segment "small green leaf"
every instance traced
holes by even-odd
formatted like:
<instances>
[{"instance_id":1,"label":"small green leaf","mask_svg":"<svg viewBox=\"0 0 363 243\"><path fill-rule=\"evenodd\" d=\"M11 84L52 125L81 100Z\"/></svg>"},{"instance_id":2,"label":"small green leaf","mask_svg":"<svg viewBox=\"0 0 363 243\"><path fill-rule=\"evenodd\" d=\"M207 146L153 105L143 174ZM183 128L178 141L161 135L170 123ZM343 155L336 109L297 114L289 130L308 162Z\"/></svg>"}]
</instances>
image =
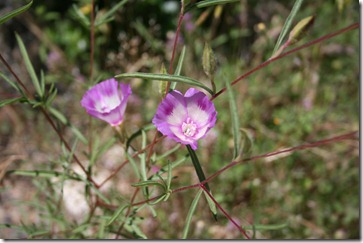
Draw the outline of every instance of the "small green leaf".
<instances>
[{"instance_id":1,"label":"small green leaf","mask_svg":"<svg viewBox=\"0 0 363 243\"><path fill-rule=\"evenodd\" d=\"M42 91L39 80L36 74L33 66L30 60L25 46L22 40L18 34L15 34L20 50L20 51L25 63L25 65L33 83L35 89L37 93L41 98L42 96L43 98L44 94Z\"/></svg>"},{"instance_id":2,"label":"small green leaf","mask_svg":"<svg viewBox=\"0 0 363 243\"><path fill-rule=\"evenodd\" d=\"M110 219L106 224L106 226L108 226L112 224L120 215L125 209L129 207L129 205L123 205L125 206L120 206Z\"/></svg>"},{"instance_id":3,"label":"small green leaf","mask_svg":"<svg viewBox=\"0 0 363 243\"><path fill-rule=\"evenodd\" d=\"M86 17L82 11L80 11L76 4L73 4L72 7L73 7L72 9L73 11L71 12L73 15L74 16L79 20L82 25L83 23L83 26L88 27L90 26L90 22L88 18Z\"/></svg>"},{"instance_id":4,"label":"small green leaf","mask_svg":"<svg viewBox=\"0 0 363 243\"><path fill-rule=\"evenodd\" d=\"M84 231L92 224L83 224L79 226L72 230L73 233L79 233Z\"/></svg>"},{"instance_id":5,"label":"small green leaf","mask_svg":"<svg viewBox=\"0 0 363 243\"><path fill-rule=\"evenodd\" d=\"M174 82L178 82L187 84L203 88L204 89L212 95L215 93L210 89L201 83L195 80L188 77L165 74L159 74L141 73L137 72L135 73L128 73L116 75L115 78L139 78L149 80L157 81Z\"/></svg>"},{"instance_id":6,"label":"small green leaf","mask_svg":"<svg viewBox=\"0 0 363 243\"><path fill-rule=\"evenodd\" d=\"M98 18L96 18L95 25L96 26L98 26L110 21L113 20L114 17L113 16L117 10L121 8L128 0L123 0L118 3L112 8L100 17Z\"/></svg>"},{"instance_id":7,"label":"small green leaf","mask_svg":"<svg viewBox=\"0 0 363 243\"><path fill-rule=\"evenodd\" d=\"M277 52L281 45L283 41L283 40L287 34L293 21L293 20L301 6L303 2L303 0L296 0L292 9L287 19L286 20L279 36L276 44L273 51L272 56L274 56L275 52Z\"/></svg>"},{"instance_id":8,"label":"small green leaf","mask_svg":"<svg viewBox=\"0 0 363 243\"><path fill-rule=\"evenodd\" d=\"M26 98L22 97L15 97L17 98L12 98L0 101L0 107L4 107L3 106L17 102L26 101Z\"/></svg>"},{"instance_id":9,"label":"small green leaf","mask_svg":"<svg viewBox=\"0 0 363 243\"><path fill-rule=\"evenodd\" d=\"M28 9L29 9L33 2L33 0L31 0L29 3L12 11L1 17L0 18L0 25L10 19L20 14Z\"/></svg>"},{"instance_id":10,"label":"small green leaf","mask_svg":"<svg viewBox=\"0 0 363 243\"><path fill-rule=\"evenodd\" d=\"M137 178L140 180L141 178L139 171L139 170L133 157L129 155L131 154L127 153L126 154L126 155L135 173Z\"/></svg>"},{"instance_id":11,"label":"small green leaf","mask_svg":"<svg viewBox=\"0 0 363 243\"><path fill-rule=\"evenodd\" d=\"M88 144L88 140L87 139L78 128L77 128L71 124L69 126L71 130L74 134L82 143L86 145Z\"/></svg>"},{"instance_id":12,"label":"small green leaf","mask_svg":"<svg viewBox=\"0 0 363 243\"><path fill-rule=\"evenodd\" d=\"M240 138L241 143L239 151L239 158L242 159L242 156L245 157L249 155L252 149L253 141L253 137L251 133L247 129L241 128L240 127L240 132L241 140Z\"/></svg>"},{"instance_id":13,"label":"small green leaf","mask_svg":"<svg viewBox=\"0 0 363 243\"><path fill-rule=\"evenodd\" d=\"M240 134L239 130L240 124L237 106L235 97L233 91L229 82L227 81L225 81L228 94L230 109L231 118L232 122L232 129L233 133L234 147L233 159L237 158L239 154L240 144L241 143Z\"/></svg>"},{"instance_id":14,"label":"small green leaf","mask_svg":"<svg viewBox=\"0 0 363 243\"><path fill-rule=\"evenodd\" d=\"M287 227L287 224L285 223L281 224L273 225L254 225L242 227L247 230L249 229L262 230L280 230Z\"/></svg>"},{"instance_id":15,"label":"small green leaf","mask_svg":"<svg viewBox=\"0 0 363 243\"><path fill-rule=\"evenodd\" d=\"M182 239L186 239L188 234L192 218L193 215L200 198L201 195L204 190L200 188L197 194L193 200L190 208L188 212L187 218L185 224L183 232Z\"/></svg>"},{"instance_id":16,"label":"small green leaf","mask_svg":"<svg viewBox=\"0 0 363 243\"><path fill-rule=\"evenodd\" d=\"M48 109L52 115L58 119L58 120L64 124L67 124L67 118L60 112L54 108L53 107L49 107Z\"/></svg>"},{"instance_id":17,"label":"small green leaf","mask_svg":"<svg viewBox=\"0 0 363 243\"><path fill-rule=\"evenodd\" d=\"M216 219L217 217L217 208L214 202L204 190L203 191L205 196L208 203L209 207L213 214ZM213 192L209 191L211 195L213 194L211 193Z\"/></svg>"},{"instance_id":18,"label":"small green leaf","mask_svg":"<svg viewBox=\"0 0 363 243\"><path fill-rule=\"evenodd\" d=\"M130 184L135 187L141 187L156 186L161 187L165 192L167 188L166 188L164 184L156 181L152 181L148 180L149 181L143 181L135 183Z\"/></svg>"},{"instance_id":19,"label":"small green leaf","mask_svg":"<svg viewBox=\"0 0 363 243\"><path fill-rule=\"evenodd\" d=\"M1 77L10 85L15 89L18 91L20 91L19 86L14 82L9 79L6 75L1 72L0 73L0 77Z\"/></svg>"},{"instance_id":20,"label":"small green leaf","mask_svg":"<svg viewBox=\"0 0 363 243\"><path fill-rule=\"evenodd\" d=\"M169 191L171 187L172 171L172 169L170 161L168 159L168 172L167 181L166 186L167 184L167 190Z\"/></svg>"}]
</instances>

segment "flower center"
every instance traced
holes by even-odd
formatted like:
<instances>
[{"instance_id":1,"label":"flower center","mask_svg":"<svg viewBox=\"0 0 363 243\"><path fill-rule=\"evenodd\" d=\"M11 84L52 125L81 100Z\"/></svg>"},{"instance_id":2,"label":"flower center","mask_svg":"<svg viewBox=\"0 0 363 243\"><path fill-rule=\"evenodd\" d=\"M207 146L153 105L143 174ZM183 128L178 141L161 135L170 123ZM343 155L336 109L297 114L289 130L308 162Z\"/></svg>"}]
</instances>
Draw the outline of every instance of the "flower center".
<instances>
[{"instance_id":1,"label":"flower center","mask_svg":"<svg viewBox=\"0 0 363 243\"><path fill-rule=\"evenodd\" d=\"M197 125L188 117L184 123L183 121L182 128L183 134L188 137L194 136L194 133L195 135L197 129Z\"/></svg>"}]
</instances>

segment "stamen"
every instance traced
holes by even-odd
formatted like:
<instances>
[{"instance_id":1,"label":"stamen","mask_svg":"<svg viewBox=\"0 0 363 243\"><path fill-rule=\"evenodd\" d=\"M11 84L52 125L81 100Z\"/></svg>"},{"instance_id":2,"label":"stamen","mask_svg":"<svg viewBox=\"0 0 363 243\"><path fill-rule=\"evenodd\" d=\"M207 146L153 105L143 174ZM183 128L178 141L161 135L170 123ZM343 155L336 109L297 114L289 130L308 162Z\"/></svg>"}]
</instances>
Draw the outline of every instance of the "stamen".
<instances>
[{"instance_id":1,"label":"stamen","mask_svg":"<svg viewBox=\"0 0 363 243\"><path fill-rule=\"evenodd\" d=\"M182 128L182 130L185 136L189 137L194 136L197 130L197 126L190 118L189 116L184 123L183 121Z\"/></svg>"}]
</instances>

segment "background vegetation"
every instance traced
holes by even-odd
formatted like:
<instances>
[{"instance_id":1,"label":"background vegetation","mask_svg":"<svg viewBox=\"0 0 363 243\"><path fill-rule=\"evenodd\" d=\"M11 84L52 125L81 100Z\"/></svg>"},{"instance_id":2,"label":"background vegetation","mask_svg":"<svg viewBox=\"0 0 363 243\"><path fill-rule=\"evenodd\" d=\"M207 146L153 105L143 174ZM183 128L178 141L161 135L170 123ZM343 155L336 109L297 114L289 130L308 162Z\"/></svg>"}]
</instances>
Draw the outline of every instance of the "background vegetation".
<instances>
[{"instance_id":1,"label":"background vegetation","mask_svg":"<svg viewBox=\"0 0 363 243\"><path fill-rule=\"evenodd\" d=\"M88 166L97 182L103 181L127 158L123 145L117 142L112 128L103 122L89 117L80 105L81 97L89 87L100 81L121 73L137 72L160 73L161 64L169 67L181 1L147 0L127 1L112 13L112 21L97 24L120 0L95 1L96 25L92 34L89 23L92 12L91 1L35 1L29 10L0 25L0 53L31 92L35 92L15 36L15 31L22 38L37 75L43 70L46 90L53 85L58 90L52 105L59 113L51 113L57 128L69 143L83 164ZM359 141L350 139L297 152L273 156L244 163L224 172L209 183L218 202L243 227L256 226L255 237L273 239L356 239L360 237L359 224ZM263 154L359 130L359 30L353 30L324 41L279 60L259 70L233 87L241 126L250 135L253 142L251 149L244 157ZM106 223L115 212L115 208L100 206L90 214L90 206L94 193L86 182L69 180L67 176L82 173L38 108L20 102L0 107L0 180L0 238L115 238L122 219L107 227ZM218 68L215 77L217 90L271 57L277 39L295 1L241 1L222 5L194 9L185 16L178 41L176 61L185 44L186 52L181 74L209 85L208 78L203 72L202 58L204 43L208 42L216 54ZM191 189L178 193L172 194L169 199L154 206L155 212L146 207L131 212L134 228L122 231L120 238L136 238L140 237L170 239L181 238L189 208L197 190ZM339 0L335 1L304 1L292 24L308 16L315 15L315 21L308 33L295 47L357 22L359 18L359 6L356 1ZM200 144L197 153L207 175L211 175L233 160L233 135L228 95L224 93L214 100L218 114L217 124ZM159 83L138 79L125 79L133 88L133 96L129 101L124 125L129 135L149 124L161 99ZM202 198L193 217L188 238L213 239L225 238L229 239L244 238L221 212L217 223L211 215L206 200ZM134 190L131 184L138 181L129 162L100 190L115 206L131 200ZM197 183L194 169L188 157L181 165L173 169L172 189ZM4 77L15 80L7 68L1 64L0 100L19 97ZM181 146L177 151L165 158L156 161L152 168L160 168L187 155L187 150ZM0 16L22 5L26 2L6 0L0 2ZM166 139L156 145L154 150L158 156L177 144ZM57 171L61 174L22 174L15 171ZM140 137L133 141L133 146L140 149L143 141ZM153 140L154 133L152 129L146 133L148 144ZM185 91L189 86L178 84L178 89ZM136 201L146 200L139 194ZM94 50L90 41L94 35ZM95 57L91 62L91 48Z\"/></svg>"}]
</instances>

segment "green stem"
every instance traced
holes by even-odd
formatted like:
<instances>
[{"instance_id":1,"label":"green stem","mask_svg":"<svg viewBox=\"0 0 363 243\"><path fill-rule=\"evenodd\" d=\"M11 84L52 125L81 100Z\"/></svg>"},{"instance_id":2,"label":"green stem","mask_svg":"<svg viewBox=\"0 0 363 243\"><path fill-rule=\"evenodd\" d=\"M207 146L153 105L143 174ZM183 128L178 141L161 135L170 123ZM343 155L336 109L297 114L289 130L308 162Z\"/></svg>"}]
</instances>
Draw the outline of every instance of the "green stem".
<instances>
[{"instance_id":1,"label":"green stem","mask_svg":"<svg viewBox=\"0 0 363 243\"><path fill-rule=\"evenodd\" d=\"M191 147L190 145L186 145L187 148L191 158L193 164L199 179L199 180L201 183L206 180L204 173L200 164L197 156L195 152ZM208 183L205 183L205 186L209 192L211 191L209 187Z\"/></svg>"}]
</instances>

